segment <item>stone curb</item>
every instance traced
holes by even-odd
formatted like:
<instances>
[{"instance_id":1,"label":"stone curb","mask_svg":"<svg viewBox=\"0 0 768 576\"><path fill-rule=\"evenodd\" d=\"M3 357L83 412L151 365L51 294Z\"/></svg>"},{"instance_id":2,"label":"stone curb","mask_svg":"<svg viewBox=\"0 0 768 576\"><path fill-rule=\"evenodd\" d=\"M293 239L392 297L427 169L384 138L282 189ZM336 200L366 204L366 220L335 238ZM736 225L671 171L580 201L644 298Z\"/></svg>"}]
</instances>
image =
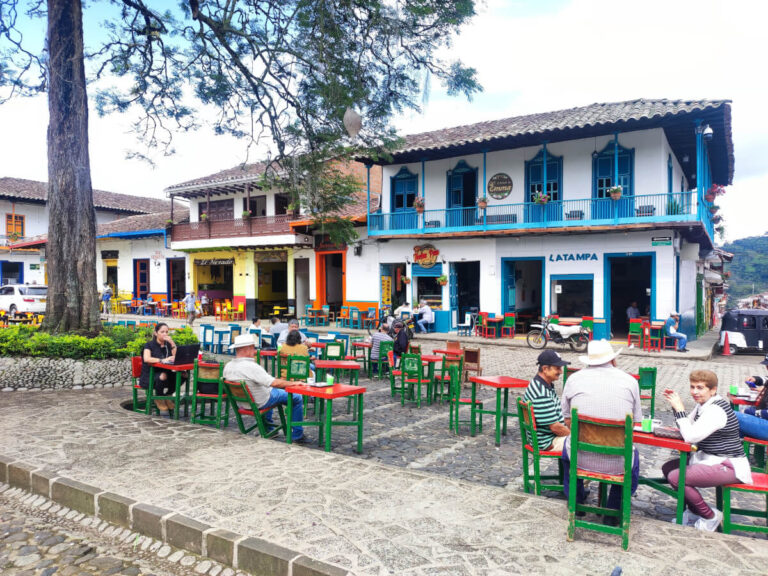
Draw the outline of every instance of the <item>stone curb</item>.
<instances>
[{"instance_id":1,"label":"stone curb","mask_svg":"<svg viewBox=\"0 0 768 576\"><path fill-rule=\"evenodd\" d=\"M36 494L44 496L57 503L72 509L160 540L170 545L253 574L268 574L276 576L342 576L350 574L346 569L310 558L298 552L259 538L249 537L207 525L191 518L156 506L138 502L120 495L71 479L0 454L0 482Z\"/></svg>"}]
</instances>

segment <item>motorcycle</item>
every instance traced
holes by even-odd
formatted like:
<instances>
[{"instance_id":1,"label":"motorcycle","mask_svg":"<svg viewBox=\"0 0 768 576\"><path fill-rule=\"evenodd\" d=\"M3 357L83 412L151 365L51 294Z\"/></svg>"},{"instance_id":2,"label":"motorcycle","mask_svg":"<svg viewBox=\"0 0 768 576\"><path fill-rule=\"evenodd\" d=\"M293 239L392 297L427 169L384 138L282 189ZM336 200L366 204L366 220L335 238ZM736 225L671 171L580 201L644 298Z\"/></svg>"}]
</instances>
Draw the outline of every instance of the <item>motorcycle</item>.
<instances>
[{"instance_id":1,"label":"motorcycle","mask_svg":"<svg viewBox=\"0 0 768 576\"><path fill-rule=\"evenodd\" d=\"M542 349L546 347L547 343L551 341L560 344L568 344L574 352L582 352L586 350L589 340L589 330L579 325L569 326L565 326L557 324L551 322L552 317L547 316L542 324L532 324L531 328L526 337L526 341L529 346L535 349Z\"/></svg>"}]
</instances>

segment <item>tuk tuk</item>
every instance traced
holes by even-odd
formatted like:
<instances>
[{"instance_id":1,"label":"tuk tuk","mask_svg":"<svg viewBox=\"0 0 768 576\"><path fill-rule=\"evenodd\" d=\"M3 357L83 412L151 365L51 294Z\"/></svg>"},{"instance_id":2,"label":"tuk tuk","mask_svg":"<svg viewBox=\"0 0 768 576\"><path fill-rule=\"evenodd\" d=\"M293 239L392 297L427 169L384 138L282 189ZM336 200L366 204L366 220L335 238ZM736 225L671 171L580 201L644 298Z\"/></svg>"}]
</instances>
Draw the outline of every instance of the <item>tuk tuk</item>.
<instances>
[{"instance_id":1,"label":"tuk tuk","mask_svg":"<svg viewBox=\"0 0 768 576\"><path fill-rule=\"evenodd\" d=\"M733 309L725 312L722 318L719 344L723 349L726 332L728 336L730 351L733 355L739 351L754 351L764 353L768 342L768 310L758 309Z\"/></svg>"}]
</instances>

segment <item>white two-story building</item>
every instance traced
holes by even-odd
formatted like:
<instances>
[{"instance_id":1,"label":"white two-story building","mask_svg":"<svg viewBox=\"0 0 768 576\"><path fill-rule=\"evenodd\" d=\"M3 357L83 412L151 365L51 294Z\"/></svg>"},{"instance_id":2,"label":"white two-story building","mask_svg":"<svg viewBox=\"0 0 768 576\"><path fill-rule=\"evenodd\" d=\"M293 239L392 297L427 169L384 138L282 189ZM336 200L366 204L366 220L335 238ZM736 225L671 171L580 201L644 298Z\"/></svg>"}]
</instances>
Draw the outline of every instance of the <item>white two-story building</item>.
<instances>
[{"instance_id":1,"label":"white two-story building","mask_svg":"<svg viewBox=\"0 0 768 576\"><path fill-rule=\"evenodd\" d=\"M713 250L715 216L705 196L713 184L731 184L734 164L730 101L636 100L603 104L479 123L408 136L389 161L375 160L383 166L383 184L380 205L369 205L368 230L379 265L379 275L364 280L367 290L378 291L380 301L425 299L438 309L438 330L454 325L472 308L499 314L514 312L525 322L548 314L595 317L595 336L626 332L626 309L633 300L651 320L663 320L675 308L682 313L682 330L694 336L708 323L706 281L697 266L701 255Z\"/></svg>"}]
</instances>

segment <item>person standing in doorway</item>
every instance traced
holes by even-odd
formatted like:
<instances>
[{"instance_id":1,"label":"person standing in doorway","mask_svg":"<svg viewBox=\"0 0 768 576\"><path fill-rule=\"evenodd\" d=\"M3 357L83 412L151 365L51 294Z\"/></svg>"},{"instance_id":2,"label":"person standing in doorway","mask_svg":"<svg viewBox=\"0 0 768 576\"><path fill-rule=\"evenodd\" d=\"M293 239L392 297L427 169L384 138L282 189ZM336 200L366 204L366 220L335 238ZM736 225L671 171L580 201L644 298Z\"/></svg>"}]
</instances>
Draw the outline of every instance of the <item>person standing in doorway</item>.
<instances>
[{"instance_id":1,"label":"person standing in doorway","mask_svg":"<svg viewBox=\"0 0 768 576\"><path fill-rule=\"evenodd\" d=\"M193 326L196 315L195 305L196 301L195 296L195 292L191 290L182 301L185 307L187 315L187 319L189 326Z\"/></svg>"}]
</instances>

